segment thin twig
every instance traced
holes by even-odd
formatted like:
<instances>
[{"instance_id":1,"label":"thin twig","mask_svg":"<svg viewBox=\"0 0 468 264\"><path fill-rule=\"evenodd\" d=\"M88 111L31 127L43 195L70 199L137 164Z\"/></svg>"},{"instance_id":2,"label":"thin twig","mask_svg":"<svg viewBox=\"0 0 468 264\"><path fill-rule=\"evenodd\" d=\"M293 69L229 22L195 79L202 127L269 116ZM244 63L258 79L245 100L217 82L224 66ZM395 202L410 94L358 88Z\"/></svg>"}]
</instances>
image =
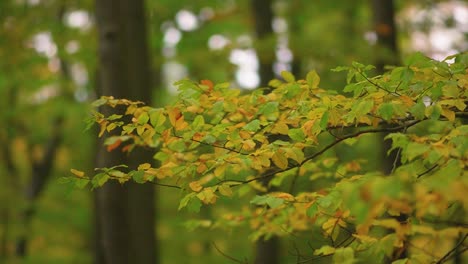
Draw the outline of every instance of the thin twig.
<instances>
[{"instance_id":1,"label":"thin twig","mask_svg":"<svg viewBox=\"0 0 468 264\"><path fill-rule=\"evenodd\" d=\"M229 259L237 263L239 263L244 264L242 263L246 263L248 262L244 262L233 257L228 255L220 250L217 246L215 242L212 242L212 244L218 253L220 253L220 254L228 259Z\"/></svg>"},{"instance_id":2,"label":"thin twig","mask_svg":"<svg viewBox=\"0 0 468 264\"><path fill-rule=\"evenodd\" d=\"M438 260L435 264L440 264L445 262L451 258L452 256L453 258L453 253L462 245L468 236L468 234L465 234L463 238L456 244L454 248L453 248L445 254L442 258ZM468 247L466 247L459 253L461 253L467 250L468 248Z\"/></svg>"}]
</instances>

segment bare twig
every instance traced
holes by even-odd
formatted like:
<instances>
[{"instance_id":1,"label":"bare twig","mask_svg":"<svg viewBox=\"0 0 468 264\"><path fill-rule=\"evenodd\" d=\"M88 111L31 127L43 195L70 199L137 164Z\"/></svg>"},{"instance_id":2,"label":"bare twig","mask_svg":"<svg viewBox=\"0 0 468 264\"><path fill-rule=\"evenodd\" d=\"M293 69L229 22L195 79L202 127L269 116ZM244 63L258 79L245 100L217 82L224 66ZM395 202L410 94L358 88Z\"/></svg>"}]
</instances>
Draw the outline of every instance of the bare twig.
<instances>
[{"instance_id":1,"label":"bare twig","mask_svg":"<svg viewBox=\"0 0 468 264\"><path fill-rule=\"evenodd\" d=\"M440 259L436 262L435 263L435 264L439 264L443 263L447 261L451 258L455 256L455 254L454 254L459 247L462 246L468 236L468 234L465 234L463 238L455 245L455 247L450 250ZM461 251L457 252L460 254L465 251L468 250L468 247L464 247Z\"/></svg>"},{"instance_id":2,"label":"bare twig","mask_svg":"<svg viewBox=\"0 0 468 264\"><path fill-rule=\"evenodd\" d=\"M248 263L246 261L242 261L237 259L233 257L228 255L220 250L217 246L215 242L212 242L212 244L218 253L219 253L223 256L232 261L238 263L244 264Z\"/></svg>"}]
</instances>

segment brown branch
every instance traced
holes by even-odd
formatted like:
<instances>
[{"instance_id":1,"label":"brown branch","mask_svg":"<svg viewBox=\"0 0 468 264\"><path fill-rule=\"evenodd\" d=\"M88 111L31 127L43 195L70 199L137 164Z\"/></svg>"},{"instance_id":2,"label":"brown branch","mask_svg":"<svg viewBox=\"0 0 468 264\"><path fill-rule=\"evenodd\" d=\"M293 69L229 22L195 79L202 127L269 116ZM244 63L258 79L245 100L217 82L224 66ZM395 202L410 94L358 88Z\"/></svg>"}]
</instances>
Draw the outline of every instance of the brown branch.
<instances>
[{"instance_id":1,"label":"brown branch","mask_svg":"<svg viewBox=\"0 0 468 264\"><path fill-rule=\"evenodd\" d=\"M237 259L233 257L228 255L220 250L217 246L215 242L212 242L212 244L218 253L219 253L223 256L232 261L238 263L248 263L245 261L246 262Z\"/></svg>"},{"instance_id":2,"label":"brown branch","mask_svg":"<svg viewBox=\"0 0 468 264\"><path fill-rule=\"evenodd\" d=\"M227 150L233 152L243 155L248 155L248 154L234 149L228 148L227 147L215 144L211 144L198 140L196 140L192 138L191 138L188 140L204 145L213 147ZM186 140L181 136L179 136L174 134L174 137Z\"/></svg>"},{"instance_id":3,"label":"brown branch","mask_svg":"<svg viewBox=\"0 0 468 264\"><path fill-rule=\"evenodd\" d=\"M468 236L468 234L465 234L463 238L455 245L455 247L450 250L440 259L436 262L434 263L437 264L441 264L447 261L451 258L455 256L455 252L464 242ZM460 252L457 252L460 254L467 250L468 250L468 247L464 247Z\"/></svg>"},{"instance_id":4,"label":"brown branch","mask_svg":"<svg viewBox=\"0 0 468 264\"><path fill-rule=\"evenodd\" d=\"M437 164L435 164L429 168L425 171L418 174L417 177L418 178L419 178L429 173L436 168L440 166Z\"/></svg>"},{"instance_id":5,"label":"brown branch","mask_svg":"<svg viewBox=\"0 0 468 264\"><path fill-rule=\"evenodd\" d=\"M357 137L364 134L375 133L386 133L399 131L403 129L406 129L417 124L422 120L415 120L406 124L394 127L375 129L370 129L357 132L343 137L338 139L326 146L322 149L309 157L303 160L300 164L286 167L287 168L269 172L258 177L253 178L248 180L230 180L228 179L220 181L212 186L218 185L222 183L229 182L236 182L230 186L234 187L240 185L247 184L251 182L266 179L272 177L277 174L288 171L295 168L299 168L307 162L314 159L323 154L330 149L339 143L347 139Z\"/></svg>"}]
</instances>

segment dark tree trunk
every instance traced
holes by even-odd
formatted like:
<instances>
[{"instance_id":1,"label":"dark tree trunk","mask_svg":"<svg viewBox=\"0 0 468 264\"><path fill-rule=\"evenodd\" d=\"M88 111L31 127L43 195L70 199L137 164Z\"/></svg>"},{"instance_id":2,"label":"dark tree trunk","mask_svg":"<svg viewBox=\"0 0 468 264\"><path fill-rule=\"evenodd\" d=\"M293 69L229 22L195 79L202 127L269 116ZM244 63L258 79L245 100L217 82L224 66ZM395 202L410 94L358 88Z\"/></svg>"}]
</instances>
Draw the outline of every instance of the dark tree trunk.
<instances>
[{"instance_id":1,"label":"dark tree trunk","mask_svg":"<svg viewBox=\"0 0 468 264\"><path fill-rule=\"evenodd\" d=\"M395 11L394 4L393 0L372 0L373 25L375 33L377 34L377 49L376 66L379 73L383 73L385 65L394 64L398 63L397 32L394 19L395 15Z\"/></svg>"},{"instance_id":2,"label":"dark tree trunk","mask_svg":"<svg viewBox=\"0 0 468 264\"><path fill-rule=\"evenodd\" d=\"M261 87L266 87L269 81L274 78L273 65L275 58L274 45L268 45L268 41L271 41L273 37L272 21L273 19L272 0L250 0L253 16L254 24L257 40L260 45L261 49L257 49L257 53L259 58L259 73L261 81Z\"/></svg>"},{"instance_id":3,"label":"dark tree trunk","mask_svg":"<svg viewBox=\"0 0 468 264\"><path fill-rule=\"evenodd\" d=\"M273 65L275 57L274 49L274 45L267 43L272 40L274 36L273 35L272 23L273 17L272 0L251 0L251 6L254 22L255 32L259 46L263 49L257 49L257 53L259 58L259 73L261 81L261 87L267 87L269 81L274 78ZM276 236L267 240L259 239L256 243L255 264L274 264L279 263L279 240Z\"/></svg>"},{"instance_id":4,"label":"dark tree trunk","mask_svg":"<svg viewBox=\"0 0 468 264\"><path fill-rule=\"evenodd\" d=\"M376 65L378 74L382 74L384 71L384 65L398 64L397 32L394 19L395 12L393 0L372 0L372 8L374 29L377 35L376 54L375 66ZM386 174L390 174L395 167L399 165L398 151L394 150L391 154L387 156L387 152L391 147L391 140L385 140L382 150L382 171Z\"/></svg>"},{"instance_id":5,"label":"dark tree trunk","mask_svg":"<svg viewBox=\"0 0 468 264\"><path fill-rule=\"evenodd\" d=\"M99 70L98 81L99 95L111 95L117 98L124 98L142 101L149 104L152 97L151 88L151 72L147 42L146 25L143 0L96 0L96 14L99 39ZM121 185L115 182L109 182L96 192L95 205L97 217L96 237L99 251L96 255L96 262L109 264L130 263L157 263L155 232L155 217L154 188L149 185L139 185L132 183ZM100 142L97 154L97 167L106 167L121 164L128 164L132 169L138 164L151 161L153 156L143 151L135 151L128 155L122 153L117 150L112 152L107 152Z\"/></svg>"},{"instance_id":6,"label":"dark tree trunk","mask_svg":"<svg viewBox=\"0 0 468 264\"><path fill-rule=\"evenodd\" d=\"M376 67L379 74L383 74L385 65L390 65L399 63L398 57L397 36L397 31L394 18L395 16L395 9L393 0L372 0L372 7L374 30L377 35L376 54ZM394 150L387 156L387 152L391 149L391 141L389 140L384 141L385 133L380 139L383 143L381 156L382 162L382 170L386 175L391 174L395 168L401 165L398 149ZM407 246L406 244L400 249L394 251L392 260L407 258ZM408 220L408 215L403 214L395 218L399 221L403 223Z\"/></svg>"}]
</instances>

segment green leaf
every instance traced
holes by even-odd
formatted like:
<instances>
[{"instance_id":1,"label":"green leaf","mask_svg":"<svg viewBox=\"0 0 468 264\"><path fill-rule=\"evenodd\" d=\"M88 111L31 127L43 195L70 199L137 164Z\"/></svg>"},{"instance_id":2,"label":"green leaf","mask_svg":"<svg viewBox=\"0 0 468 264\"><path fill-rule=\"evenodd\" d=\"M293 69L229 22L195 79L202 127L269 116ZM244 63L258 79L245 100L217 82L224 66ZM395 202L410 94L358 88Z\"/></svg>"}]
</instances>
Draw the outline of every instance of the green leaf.
<instances>
[{"instance_id":1,"label":"green leaf","mask_svg":"<svg viewBox=\"0 0 468 264\"><path fill-rule=\"evenodd\" d=\"M329 111L325 111L327 112L324 112L320 121L320 127L322 130L326 130L328 126L329 115Z\"/></svg>"},{"instance_id":2,"label":"green leaf","mask_svg":"<svg viewBox=\"0 0 468 264\"><path fill-rule=\"evenodd\" d=\"M202 115L197 115L194 120L192 124L192 126L195 131L199 131L202 130L204 125L205 125L205 121Z\"/></svg>"},{"instance_id":3,"label":"green leaf","mask_svg":"<svg viewBox=\"0 0 468 264\"><path fill-rule=\"evenodd\" d=\"M442 112L442 109L440 105L438 104L433 104L429 106L425 109L425 116L429 118L434 120L438 120L439 119Z\"/></svg>"},{"instance_id":4,"label":"green leaf","mask_svg":"<svg viewBox=\"0 0 468 264\"><path fill-rule=\"evenodd\" d=\"M350 69L348 66L338 66L338 67L331 69L331 71L336 72L346 71Z\"/></svg>"},{"instance_id":5,"label":"green leaf","mask_svg":"<svg viewBox=\"0 0 468 264\"><path fill-rule=\"evenodd\" d=\"M178 210L180 210L188 205L191 199L195 197L197 193L191 192L186 195L180 200Z\"/></svg>"},{"instance_id":6,"label":"green leaf","mask_svg":"<svg viewBox=\"0 0 468 264\"><path fill-rule=\"evenodd\" d=\"M316 71L314 69L307 74L306 79L309 86L309 87L313 89L318 88L318 86L320 82L320 78Z\"/></svg>"},{"instance_id":7,"label":"green leaf","mask_svg":"<svg viewBox=\"0 0 468 264\"><path fill-rule=\"evenodd\" d=\"M296 96L300 93L301 89L300 85L296 83L293 83L289 84L285 87L286 91L285 98L290 99L295 97Z\"/></svg>"},{"instance_id":8,"label":"green leaf","mask_svg":"<svg viewBox=\"0 0 468 264\"><path fill-rule=\"evenodd\" d=\"M384 120L388 121L392 118L393 114L393 104L389 103L384 103L379 107L378 111L380 115Z\"/></svg>"},{"instance_id":9,"label":"green leaf","mask_svg":"<svg viewBox=\"0 0 468 264\"><path fill-rule=\"evenodd\" d=\"M101 98L94 101L91 105L94 107L99 107L107 103L107 99L106 98L102 98L101 96Z\"/></svg>"},{"instance_id":10,"label":"green leaf","mask_svg":"<svg viewBox=\"0 0 468 264\"><path fill-rule=\"evenodd\" d=\"M291 72L285 71L283 71L282 70L281 75L285 81L290 83L295 82L295 78L294 76Z\"/></svg>"},{"instance_id":11,"label":"green leaf","mask_svg":"<svg viewBox=\"0 0 468 264\"><path fill-rule=\"evenodd\" d=\"M164 114L162 109L156 109L158 110L153 110L149 112L150 121L151 125L155 128L156 131L161 132L162 132L164 128L162 127L166 120L166 116Z\"/></svg>"},{"instance_id":12,"label":"green leaf","mask_svg":"<svg viewBox=\"0 0 468 264\"><path fill-rule=\"evenodd\" d=\"M107 120L111 121L119 119L123 116L121 115L113 114L105 119L107 119Z\"/></svg>"},{"instance_id":13,"label":"green leaf","mask_svg":"<svg viewBox=\"0 0 468 264\"><path fill-rule=\"evenodd\" d=\"M278 107L279 103L277 102L269 102L259 107L258 114L262 114L266 116L267 116L267 118L274 114L277 114L278 112Z\"/></svg>"},{"instance_id":14,"label":"green leaf","mask_svg":"<svg viewBox=\"0 0 468 264\"><path fill-rule=\"evenodd\" d=\"M280 198L268 196L269 195L265 195L261 196L257 195L250 201L251 204L260 205L267 205L272 208L276 208L280 206L284 203L284 200Z\"/></svg>"},{"instance_id":15,"label":"green leaf","mask_svg":"<svg viewBox=\"0 0 468 264\"><path fill-rule=\"evenodd\" d=\"M425 118L425 111L426 107L421 99L420 101L411 107L410 112L416 119L421 120Z\"/></svg>"},{"instance_id":16,"label":"green leaf","mask_svg":"<svg viewBox=\"0 0 468 264\"><path fill-rule=\"evenodd\" d=\"M260 205L265 205L267 202L266 201L268 197L264 195L261 196L257 195L250 201L251 204Z\"/></svg>"},{"instance_id":17,"label":"green leaf","mask_svg":"<svg viewBox=\"0 0 468 264\"><path fill-rule=\"evenodd\" d=\"M326 245L314 251L314 255L329 255L333 254L336 250L336 249L327 245Z\"/></svg>"},{"instance_id":18,"label":"green leaf","mask_svg":"<svg viewBox=\"0 0 468 264\"><path fill-rule=\"evenodd\" d=\"M144 174L145 174L143 170L138 170L140 171L133 171L129 173L129 176L131 176L133 180L137 183L144 183L147 181L144 178Z\"/></svg>"},{"instance_id":19,"label":"green leaf","mask_svg":"<svg viewBox=\"0 0 468 264\"><path fill-rule=\"evenodd\" d=\"M351 264L355 262L354 257L354 251L352 248L348 247L344 248L337 248L333 256L333 263L347 264Z\"/></svg>"},{"instance_id":20,"label":"green leaf","mask_svg":"<svg viewBox=\"0 0 468 264\"><path fill-rule=\"evenodd\" d=\"M105 173L98 173L100 174L96 174L92 179L91 182L94 188L103 186L109 179L109 176Z\"/></svg>"},{"instance_id":21,"label":"green leaf","mask_svg":"<svg viewBox=\"0 0 468 264\"><path fill-rule=\"evenodd\" d=\"M269 206L274 209L275 208L276 208L280 206L284 203L284 200L280 198L274 197L268 197L267 202L268 206Z\"/></svg>"},{"instance_id":22,"label":"green leaf","mask_svg":"<svg viewBox=\"0 0 468 264\"><path fill-rule=\"evenodd\" d=\"M404 152L409 161L410 161L423 154L430 150L430 146L427 145L414 142L410 142L405 149L405 152Z\"/></svg>"},{"instance_id":23,"label":"green leaf","mask_svg":"<svg viewBox=\"0 0 468 264\"><path fill-rule=\"evenodd\" d=\"M192 199L190 199L187 205L187 209L189 212L198 213L200 212L200 209L202 205L202 202L196 196Z\"/></svg>"},{"instance_id":24,"label":"green leaf","mask_svg":"<svg viewBox=\"0 0 468 264\"><path fill-rule=\"evenodd\" d=\"M318 207L317 203L313 203L307 210L306 212L307 216L312 217L314 217L318 212Z\"/></svg>"},{"instance_id":25,"label":"green leaf","mask_svg":"<svg viewBox=\"0 0 468 264\"><path fill-rule=\"evenodd\" d=\"M260 129L260 121L258 119L254 119L256 120L253 120L244 126L243 128L248 131L255 132Z\"/></svg>"},{"instance_id":26,"label":"green leaf","mask_svg":"<svg viewBox=\"0 0 468 264\"><path fill-rule=\"evenodd\" d=\"M410 66L416 64L425 63L430 59L420 52L417 52L407 57L404 61L405 65Z\"/></svg>"},{"instance_id":27,"label":"green leaf","mask_svg":"<svg viewBox=\"0 0 468 264\"><path fill-rule=\"evenodd\" d=\"M374 103L372 100L364 100L357 104L353 109L355 113L356 117L364 116L364 115L368 114L373 107Z\"/></svg>"},{"instance_id":28,"label":"green leaf","mask_svg":"<svg viewBox=\"0 0 468 264\"><path fill-rule=\"evenodd\" d=\"M149 113L143 112L143 114L142 112L138 118L138 124L142 125L146 124L149 120L150 118L148 114Z\"/></svg>"},{"instance_id":29,"label":"green leaf","mask_svg":"<svg viewBox=\"0 0 468 264\"><path fill-rule=\"evenodd\" d=\"M168 144L168 147L169 149L180 153L186 150L186 145L184 141L185 140L179 139L177 140L175 140Z\"/></svg>"},{"instance_id":30,"label":"green leaf","mask_svg":"<svg viewBox=\"0 0 468 264\"><path fill-rule=\"evenodd\" d=\"M300 128L295 128L293 129L289 129L288 134L289 137L294 140L299 142L303 142L305 139L305 135L302 129Z\"/></svg>"}]
</instances>

